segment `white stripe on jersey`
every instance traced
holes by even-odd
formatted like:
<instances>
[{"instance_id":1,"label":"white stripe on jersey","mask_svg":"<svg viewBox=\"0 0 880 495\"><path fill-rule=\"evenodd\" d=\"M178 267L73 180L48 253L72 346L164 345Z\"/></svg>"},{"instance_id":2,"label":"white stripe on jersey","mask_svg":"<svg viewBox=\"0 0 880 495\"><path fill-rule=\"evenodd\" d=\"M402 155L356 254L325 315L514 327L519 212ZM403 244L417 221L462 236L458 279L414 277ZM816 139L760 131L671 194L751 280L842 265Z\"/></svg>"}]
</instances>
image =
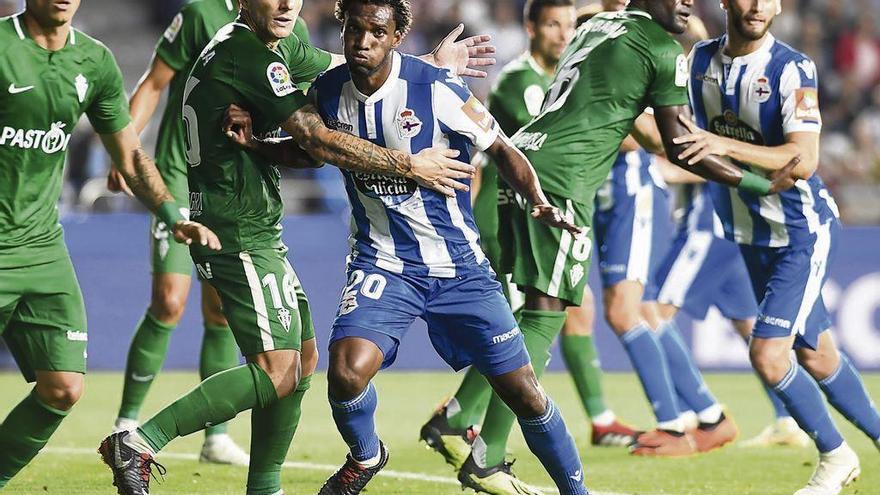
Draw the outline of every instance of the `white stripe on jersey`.
<instances>
[{"instance_id":1,"label":"white stripe on jersey","mask_svg":"<svg viewBox=\"0 0 880 495\"><path fill-rule=\"evenodd\" d=\"M456 275L455 265L448 251L444 238L439 235L429 220L422 197L422 191L419 187L414 193L412 197L399 205L396 209L404 214L407 223L412 230L418 242L422 261L428 267L428 276L450 278Z\"/></svg>"},{"instance_id":2,"label":"white stripe on jersey","mask_svg":"<svg viewBox=\"0 0 880 495\"><path fill-rule=\"evenodd\" d=\"M464 235L474 253L477 264L482 264L486 258L480 246L479 235L466 224L463 214L456 198L446 197L446 203L453 225L460 229Z\"/></svg>"},{"instance_id":3,"label":"white stripe on jersey","mask_svg":"<svg viewBox=\"0 0 880 495\"><path fill-rule=\"evenodd\" d=\"M638 151L624 153L624 158L626 162L625 179L626 189L627 195L636 195L640 190L642 186L641 181L641 157Z\"/></svg>"},{"instance_id":4,"label":"white stripe on jersey","mask_svg":"<svg viewBox=\"0 0 880 495\"><path fill-rule=\"evenodd\" d=\"M652 249L653 215L653 184L649 183L641 187L636 193L634 199L634 208L630 246L630 250L626 273L626 279L647 283L650 269L650 262Z\"/></svg>"},{"instance_id":5,"label":"white stripe on jersey","mask_svg":"<svg viewBox=\"0 0 880 495\"><path fill-rule=\"evenodd\" d=\"M689 234L685 243L675 260L663 285L658 295L658 301L665 304L671 304L679 308L683 306L688 292L705 260L714 237L711 233L703 231L694 231Z\"/></svg>"},{"instance_id":6,"label":"white stripe on jersey","mask_svg":"<svg viewBox=\"0 0 880 495\"><path fill-rule=\"evenodd\" d=\"M831 222L827 222L816 231L816 241L813 247L809 276L804 289L804 295L792 328L792 334L804 334L807 320L821 294L823 281L827 267L831 245Z\"/></svg>"},{"instance_id":7,"label":"white stripe on jersey","mask_svg":"<svg viewBox=\"0 0 880 495\"><path fill-rule=\"evenodd\" d=\"M547 295L554 297L558 296L561 286L562 278L572 241L572 236L568 231L563 229L561 233L561 236L552 274L548 287ZM570 219L574 218L573 204L571 200L566 200L565 218Z\"/></svg>"},{"instance_id":8,"label":"white stripe on jersey","mask_svg":"<svg viewBox=\"0 0 880 495\"><path fill-rule=\"evenodd\" d=\"M262 283L256 269L249 252L240 252L239 255L246 277L251 294L253 303L257 318L256 322L259 329L264 351L271 351L275 349L274 340L271 331L265 299L262 289Z\"/></svg>"}]
</instances>

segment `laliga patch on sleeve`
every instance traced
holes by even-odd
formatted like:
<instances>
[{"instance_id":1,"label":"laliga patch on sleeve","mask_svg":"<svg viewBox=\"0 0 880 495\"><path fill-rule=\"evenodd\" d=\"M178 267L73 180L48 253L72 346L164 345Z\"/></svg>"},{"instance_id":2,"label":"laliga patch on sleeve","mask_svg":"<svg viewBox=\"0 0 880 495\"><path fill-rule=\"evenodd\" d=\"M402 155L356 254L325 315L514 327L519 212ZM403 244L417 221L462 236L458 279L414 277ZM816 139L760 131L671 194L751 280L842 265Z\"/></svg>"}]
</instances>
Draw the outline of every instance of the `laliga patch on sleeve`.
<instances>
[{"instance_id":1,"label":"laliga patch on sleeve","mask_svg":"<svg viewBox=\"0 0 880 495\"><path fill-rule=\"evenodd\" d=\"M183 22L183 17L182 13L178 13L172 20L170 24L164 32L163 37L170 43L174 42L181 29Z\"/></svg>"},{"instance_id":2,"label":"laliga patch on sleeve","mask_svg":"<svg viewBox=\"0 0 880 495\"><path fill-rule=\"evenodd\" d=\"M800 120L820 122L820 117L818 94L817 88L800 88L795 91L795 118Z\"/></svg>"},{"instance_id":3,"label":"laliga patch on sleeve","mask_svg":"<svg viewBox=\"0 0 880 495\"><path fill-rule=\"evenodd\" d=\"M279 62L272 62L267 68L267 76L271 87L276 96L281 97L285 96L293 92L296 88L292 82L287 67L283 64Z\"/></svg>"},{"instance_id":4,"label":"laliga patch on sleeve","mask_svg":"<svg viewBox=\"0 0 880 495\"><path fill-rule=\"evenodd\" d=\"M494 119L481 102L475 96L471 96L462 106L462 111L478 126L482 129L487 132L492 130L494 123Z\"/></svg>"},{"instance_id":5,"label":"laliga patch on sleeve","mask_svg":"<svg viewBox=\"0 0 880 495\"><path fill-rule=\"evenodd\" d=\"M675 85L679 87L686 87L688 80L688 64L686 56L683 54L679 54L676 59Z\"/></svg>"}]
</instances>

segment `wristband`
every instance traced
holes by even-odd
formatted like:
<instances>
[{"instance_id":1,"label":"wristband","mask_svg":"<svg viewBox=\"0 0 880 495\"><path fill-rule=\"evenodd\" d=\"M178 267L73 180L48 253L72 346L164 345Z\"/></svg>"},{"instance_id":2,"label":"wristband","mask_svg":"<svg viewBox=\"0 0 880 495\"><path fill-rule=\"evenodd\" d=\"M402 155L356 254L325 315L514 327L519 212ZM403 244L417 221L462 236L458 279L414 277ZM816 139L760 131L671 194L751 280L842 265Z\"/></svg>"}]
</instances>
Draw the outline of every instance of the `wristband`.
<instances>
[{"instance_id":1,"label":"wristband","mask_svg":"<svg viewBox=\"0 0 880 495\"><path fill-rule=\"evenodd\" d=\"M746 170L743 170L743 175L741 180L736 189L743 191L759 196L764 196L769 193L772 183L765 178Z\"/></svg>"},{"instance_id":2,"label":"wristband","mask_svg":"<svg viewBox=\"0 0 880 495\"><path fill-rule=\"evenodd\" d=\"M166 225L170 230L179 221L184 221L186 220L181 214L176 204L171 201L164 201L159 206L156 212L157 218L166 224Z\"/></svg>"}]
</instances>

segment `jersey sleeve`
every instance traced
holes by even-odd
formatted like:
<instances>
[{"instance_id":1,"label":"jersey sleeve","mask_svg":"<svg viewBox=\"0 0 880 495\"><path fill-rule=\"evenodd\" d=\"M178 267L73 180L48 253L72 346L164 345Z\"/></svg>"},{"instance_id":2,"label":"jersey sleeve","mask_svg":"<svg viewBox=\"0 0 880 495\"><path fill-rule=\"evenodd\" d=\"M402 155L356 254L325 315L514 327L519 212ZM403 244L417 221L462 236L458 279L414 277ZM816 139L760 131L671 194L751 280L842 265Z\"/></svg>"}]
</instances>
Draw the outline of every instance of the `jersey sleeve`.
<instances>
[{"instance_id":1,"label":"jersey sleeve","mask_svg":"<svg viewBox=\"0 0 880 495\"><path fill-rule=\"evenodd\" d=\"M688 105L687 85L689 73L687 60L680 45L673 41L653 50L653 80L649 83L647 95L650 106L657 107Z\"/></svg>"},{"instance_id":2,"label":"jersey sleeve","mask_svg":"<svg viewBox=\"0 0 880 495\"><path fill-rule=\"evenodd\" d=\"M288 44L288 49L286 57L286 63L290 70L290 75L295 84L312 81L321 73L329 68L331 61L331 57L330 53L315 47L296 36L290 36L284 41Z\"/></svg>"},{"instance_id":3,"label":"jersey sleeve","mask_svg":"<svg viewBox=\"0 0 880 495\"><path fill-rule=\"evenodd\" d=\"M786 64L780 77L779 86L779 95L781 102L781 109L784 134L795 132L820 132L822 123L819 106L817 73L815 64L809 58L801 57Z\"/></svg>"},{"instance_id":4,"label":"jersey sleeve","mask_svg":"<svg viewBox=\"0 0 880 495\"><path fill-rule=\"evenodd\" d=\"M246 61L237 60L235 74L235 87L244 97L251 110L259 113L268 127L276 127L309 102L307 97L295 84L291 77L290 71L282 58L272 51L266 50L262 54L254 55Z\"/></svg>"},{"instance_id":5,"label":"jersey sleeve","mask_svg":"<svg viewBox=\"0 0 880 495\"><path fill-rule=\"evenodd\" d=\"M494 143L500 132L500 127L492 115L485 107L469 90L462 80L448 71L443 71L440 75L446 79L438 79L433 86L434 99L433 103L435 118L451 130L468 138L474 146L483 151Z\"/></svg>"},{"instance_id":6,"label":"jersey sleeve","mask_svg":"<svg viewBox=\"0 0 880 495\"><path fill-rule=\"evenodd\" d=\"M111 52L105 47L99 70L99 79L96 83L96 94L86 111L92 126L98 134L113 134L123 129L131 120L121 72Z\"/></svg>"},{"instance_id":7,"label":"jersey sleeve","mask_svg":"<svg viewBox=\"0 0 880 495\"><path fill-rule=\"evenodd\" d=\"M155 49L156 56L177 72L185 69L193 59L198 56L201 48L209 41L204 39L204 43L199 44L200 31L204 30L198 11L193 7L184 7L172 20L159 40Z\"/></svg>"}]
</instances>

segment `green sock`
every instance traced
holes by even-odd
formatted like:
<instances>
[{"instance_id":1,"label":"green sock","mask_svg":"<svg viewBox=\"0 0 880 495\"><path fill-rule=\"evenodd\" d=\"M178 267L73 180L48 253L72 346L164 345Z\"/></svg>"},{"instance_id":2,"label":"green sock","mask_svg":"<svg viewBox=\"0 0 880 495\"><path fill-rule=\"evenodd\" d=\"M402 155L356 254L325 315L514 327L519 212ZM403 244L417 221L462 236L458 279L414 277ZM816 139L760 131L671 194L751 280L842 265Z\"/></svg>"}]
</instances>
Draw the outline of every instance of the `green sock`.
<instances>
[{"instance_id":1,"label":"green sock","mask_svg":"<svg viewBox=\"0 0 880 495\"><path fill-rule=\"evenodd\" d=\"M174 438L187 435L215 424L220 424L233 418L240 412L257 406L266 407L277 400L277 395L269 376L256 364L250 363L218 373L205 380L194 389L163 409L138 429L141 436L156 453Z\"/></svg>"},{"instance_id":2,"label":"green sock","mask_svg":"<svg viewBox=\"0 0 880 495\"><path fill-rule=\"evenodd\" d=\"M491 386L475 367L470 367L466 373L458 389L453 397L458 405L457 411L448 415L447 419L451 428L462 429L467 428L472 425L481 423L492 394Z\"/></svg>"},{"instance_id":3,"label":"green sock","mask_svg":"<svg viewBox=\"0 0 880 495\"><path fill-rule=\"evenodd\" d=\"M228 326L218 326L205 324L200 357L200 378L203 380L219 372L239 366L239 357L238 348L231 330ZM207 428L205 432L206 436L226 433L228 429L226 422Z\"/></svg>"},{"instance_id":4,"label":"green sock","mask_svg":"<svg viewBox=\"0 0 880 495\"><path fill-rule=\"evenodd\" d=\"M301 404L306 392L310 386L312 375L302 378L296 390L288 396L267 407L257 407L252 410L250 460L247 483L247 495L271 495L281 491L281 471L301 416Z\"/></svg>"},{"instance_id":5,"label":"green sock","mask_svg":"<svg viewBox=\"0 0 880 495\"><path fill-rule=\"evenodd\" d=\"M20 471L43 448L69 411L58 410L43 403L33 390L9 414L0 426L0 488L6 485L8 481Z\"/></svg>"},{"instance_id":6,"label":"green sock","mask_svg":"<svg viewBox=\"0 0 880 495\"><path fill-rule=\"evenodd\" d=\"M520 321L520 328L536 375L540 378L550 358L550 348L554 340L561 330L566 318L566 312L530 310L524 309ZM485 467L495 466L503 461L506 453L507 441L515 419L515 415L497 395L493 393L490 401L479 437L486 444Z\"/></svg>"},{"instance_id":7,"label":"green sock","mask_svg":"<svg viewBox=\"0 0 880 495\"><path fill-rule=\"evenodd\" d=\"M138 326L132 339L129 350L124 378L124 384L122 402L118 413L118 417L137 419L147 393L154 379L161 369L163 363L167 353L171 333L177 325L161 323L147 311Z\"/></svg>"},{"instance_id":8,"label":"green sock","mask_svg":"<svg viewBox=\"0 0 880 495\"><path fill-rule=\"evenodd\" d=\"M562 335L561 340L561 349L566 366L574 382L575 387L587 414L591 418L598 416L607 410L603 395L601 382L602 378L602 372L596 348L591 335Z\"/></svg>"}]
</instances>

